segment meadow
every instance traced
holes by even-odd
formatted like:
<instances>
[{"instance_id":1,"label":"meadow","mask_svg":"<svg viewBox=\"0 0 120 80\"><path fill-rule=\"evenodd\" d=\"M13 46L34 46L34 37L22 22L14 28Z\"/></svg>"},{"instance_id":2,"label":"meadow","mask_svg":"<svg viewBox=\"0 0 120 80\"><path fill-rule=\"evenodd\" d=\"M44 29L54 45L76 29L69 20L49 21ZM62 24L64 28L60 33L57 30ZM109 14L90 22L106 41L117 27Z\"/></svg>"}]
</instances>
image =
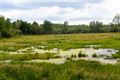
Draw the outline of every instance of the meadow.
<instances>
[{"instance_id":1,"label":"meadow","mask_svg":"<svg viewBox=\"0 0 120 80\"><path fill-rule=\"evenodd\" d=\"M60 56L54 56L56 55L52 53L38 54L39 53L34 54L27 52L27 54L12 54L4 53L4 51L6 52L10 52L15 51L29 47L38 46L46 46L45 49L47 50L55 48L63 49L64 50L80 48L86 48L86 45L100 45L102 46L97 46L93 48L110 48L119 50L120 48L120 34L118 33L95 33L93 34L76 34L56 35L46 35L24 36L19 36L12 38L8 38L10 39L4 38L0 39L0 51L2 51L0 54L0 61L3 60L7 60L11 59L15 61L13 61L8 63L4 62L0 62L0 80L120 80L120 65L119 63L115 64L102 64L96 61L89 61L82 60L74 61L70 59L69 59L63 64L58 64L58 65L50 63L44 63L46 62L41 63L33 62L29 63L25 62L20 62L22 61L36 59L44 59L57 58ZM120 56L120 55L112 55L116 58L120 58L116 56ZM13 62L16 61L18 62Z\"/></svg>"},{"instance_id":2,"label":"meadow","mask_svg":"<svg viewBox=\"0 0 120 80\"><path fill-rule=\"evenodd\" d=\"M34 46L47 46L46 50L47 49L58 48L66 50L66 49L77 48L82 48L86 46L87 45L102 45L99 47L95 47L98 48L108 48L119 49L120 47L120 34L118 33L94 33L92 34L74 34L58 35L45 35L29 36L18 36L13 38L7 39L6 38L0 39L0 50L9 51L15 51L20 49L23 48Z\"/></svg>"}]
</instances>

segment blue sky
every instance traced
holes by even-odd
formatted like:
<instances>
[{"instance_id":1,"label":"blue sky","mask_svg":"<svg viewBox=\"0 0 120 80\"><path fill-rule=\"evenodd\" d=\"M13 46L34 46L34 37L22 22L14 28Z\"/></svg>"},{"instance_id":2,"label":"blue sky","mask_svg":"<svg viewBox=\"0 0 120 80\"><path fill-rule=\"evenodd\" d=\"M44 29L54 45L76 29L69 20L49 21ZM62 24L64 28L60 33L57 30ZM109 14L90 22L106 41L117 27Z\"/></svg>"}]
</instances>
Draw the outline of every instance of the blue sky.
<instances>
[{"instance_id":1,"label":"blue sky","mask_svg":"<svg viewBox=\"0 0 120 80\"><path fill-rule=\"evenodd\" d=\"M90 21L95 20L103 21L105 23L110 23L115 14L120 13L120 0L0 0L0 15L2 15L13 20L21 19L24 20L31 22L36 21L40 23L41 23L45 20L49 20L56 23L63 23L65 21L69 21L70 24L80 24L85 23L83 24L88 24Z\"/></svg>"}]
</instances>

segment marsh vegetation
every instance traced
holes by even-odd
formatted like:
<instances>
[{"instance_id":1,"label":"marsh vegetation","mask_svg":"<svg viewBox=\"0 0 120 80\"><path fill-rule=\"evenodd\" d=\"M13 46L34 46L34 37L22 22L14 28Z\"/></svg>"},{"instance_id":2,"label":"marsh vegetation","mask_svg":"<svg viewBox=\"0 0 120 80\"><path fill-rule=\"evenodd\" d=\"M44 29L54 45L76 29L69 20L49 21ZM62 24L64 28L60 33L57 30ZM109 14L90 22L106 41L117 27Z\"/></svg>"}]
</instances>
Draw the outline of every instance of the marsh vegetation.
<instances>
[{"instance_id":1,"label":"marsh vegetation","mask_svg":"<svg viewBox=\"0 0 120 80\"><path fill-rule=\"evenodd\" d=\"M97 34L83 34L55 35L51 35L23 36L19 36L12 38L8 39L2 38L0 41L0 79L3 80L31 80L62 80L60 79L67 80L81 80L79 79L88 80L92 80L96 79L101 80L119 80L120 68L119 59L120 59L119 55L120 39L120 34L118 33L101 33Z\"/></svg>"}]
</instances>

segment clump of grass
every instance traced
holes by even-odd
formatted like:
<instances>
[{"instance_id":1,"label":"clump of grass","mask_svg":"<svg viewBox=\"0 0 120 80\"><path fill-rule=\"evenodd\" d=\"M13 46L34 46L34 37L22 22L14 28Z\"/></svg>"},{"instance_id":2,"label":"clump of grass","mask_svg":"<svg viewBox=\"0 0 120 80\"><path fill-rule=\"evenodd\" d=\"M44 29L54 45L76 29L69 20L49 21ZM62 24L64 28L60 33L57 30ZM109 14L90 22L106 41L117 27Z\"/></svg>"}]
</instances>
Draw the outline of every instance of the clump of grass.
<instances>
[{"instance_id":1,"label":"clump of grass","mask_svg":"<svg viewBox=\"0 0 120 80\"><path fill-rule=\"evenodd\" d=\"M76 58L77 56L72 54L71 57L72 58Z\"/></svg>"},{"instance_id":2,"label":"clump of grass","mask_svg":"<svg viewBox=\"0 0 120 80\"><path fill-rule=\"evenodd\" d=\"M112 54L112 58L116 58L114 59L120 58L120 53L115 53L117 54Z\"/></svg>"},{"instance_id":3,"label":"clump of grass","mask_svg":"<svg viewBox=\"0 0 120 80\"><path fill-rule=\"evenodd\" d=\"M72 61L72 58L71 57L67 57L67 60Z\"/></svg>"},{"instance_id":4,"label":"clump of grass","mask_svg":"<svg viewBox=\"0 0 120 80\"><path fill-rule=\"evenodd\" d=\"M87 55L81 52L79 52L78 55L78 57L87 57Z\"/></svg>"},{"instance_id":5,"label":"clump of grass","mask_svg":"<svg viewBox=\"0 0 120 80\"><path fill-rule=\"evenodd\" d=\"M112 56L111 57L116 59L119 58L120 60L120 49L116 54L112 54Z\"/></svg>"},{"instance_id":6,"label":"clump of grass","mask_svg":"<svg viewBox=\"0 0 120 80\"><path fill-rule=\"evenodd\" d=\"M95 53L93 54L92 55L93 58L97 57L97 54Z\"/></svg>"}]
</instances>

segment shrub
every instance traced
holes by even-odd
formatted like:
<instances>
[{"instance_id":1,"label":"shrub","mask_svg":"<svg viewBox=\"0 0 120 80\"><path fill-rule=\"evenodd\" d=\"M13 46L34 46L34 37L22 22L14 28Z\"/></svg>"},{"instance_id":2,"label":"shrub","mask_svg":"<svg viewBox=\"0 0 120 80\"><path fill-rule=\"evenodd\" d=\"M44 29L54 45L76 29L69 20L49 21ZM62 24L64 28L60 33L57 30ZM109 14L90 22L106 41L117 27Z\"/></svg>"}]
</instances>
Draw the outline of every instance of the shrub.
<instances>
[{"instance_id":1,"label":"shrub","mask_svg":"<svg viewBox=\"0 0 120 80\"><path fill-rule=\"evenodd\" d=\"M2 30L1 33L2 37L5 38L10 38L14 36L13 32L12 32L8 30Z\"/></svg>"}]
</instances>

